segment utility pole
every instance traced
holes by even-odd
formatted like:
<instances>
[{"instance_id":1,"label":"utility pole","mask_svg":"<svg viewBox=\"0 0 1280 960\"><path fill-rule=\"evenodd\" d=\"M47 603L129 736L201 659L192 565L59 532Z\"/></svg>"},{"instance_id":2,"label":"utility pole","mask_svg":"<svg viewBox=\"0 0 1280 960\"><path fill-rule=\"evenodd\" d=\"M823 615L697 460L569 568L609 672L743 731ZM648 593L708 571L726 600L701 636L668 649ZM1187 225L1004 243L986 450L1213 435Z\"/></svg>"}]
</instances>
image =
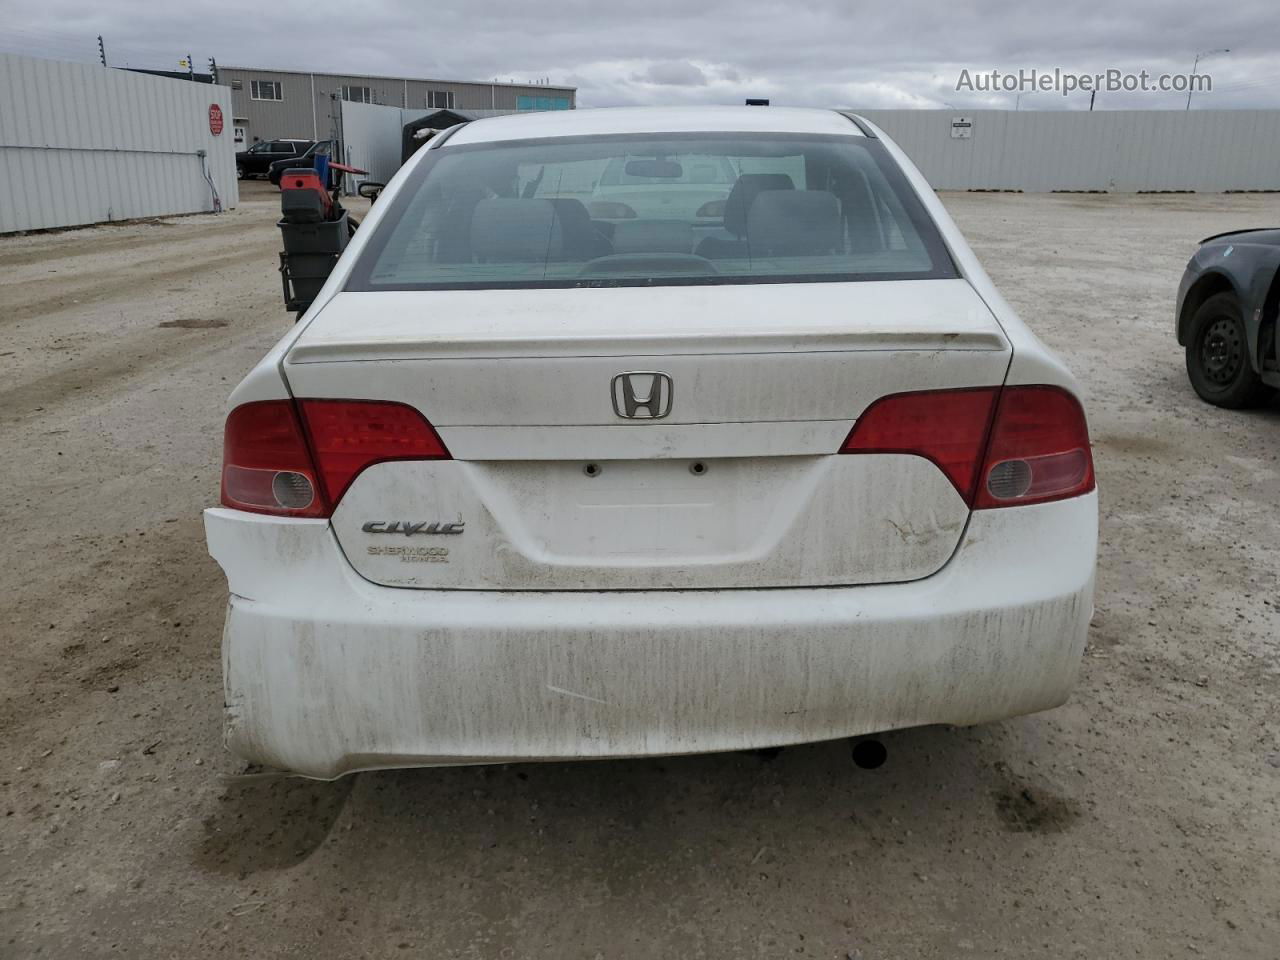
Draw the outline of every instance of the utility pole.
<instances>
[{"instance_id":1,"label":"utility pole","mask_svg":"<svg viewBox=\"0 0 1280 960\"><path fill-rule=\"evenodd\" d=\"M1096 97L1096 88L1091 93L1089 108L1089 111L1092 112L1094 108L1094 105Z\"/></svg>"},{"instance_id":2,"label":"utility pole","mask_svg":"<svg viewBox=\"0 0 1280 960\"><path fill-rule=\"evenodd\" d=\"M1187 100L1184 110L1189 111L1194 87L1193 82L1197 72L1198 64L1200 60L1218 54L1225 54L1230 52L1230 48L1222 48L1196 54L1190 79L1189 77Z\"/></svg>"},{"instance_id":3,"label":"utility pole","mask_svg":"<svg viewBox=\"0 0 1280 960\"><path fill-rule=\"evenodd\" d=\"M189 74L189 79L194 81L194 62L191 54L187 53L187 63Z\"/></svg>"},{"instance_id":4,"label":"utility pole","mask_svg":"<svg viewBox=\"0 0 1280 960\"><path fill-rule=\"evenodd\" d=\"M211 78L212 83L216 85L219 82L216 61L215 57L209 57L208 61Z\"/></svg>"},{"instance_id":5,"label":"utility pole","mask_svg":"<svg viewBox=\"0 0 1280 960\"><path fill-rule=\"evenodd\" d=\"M104 42L102 35L98 35L97 39L99 52L100 61L102 66L106 68L107 64L105 54Z\"/></svg>"}]
</instances>

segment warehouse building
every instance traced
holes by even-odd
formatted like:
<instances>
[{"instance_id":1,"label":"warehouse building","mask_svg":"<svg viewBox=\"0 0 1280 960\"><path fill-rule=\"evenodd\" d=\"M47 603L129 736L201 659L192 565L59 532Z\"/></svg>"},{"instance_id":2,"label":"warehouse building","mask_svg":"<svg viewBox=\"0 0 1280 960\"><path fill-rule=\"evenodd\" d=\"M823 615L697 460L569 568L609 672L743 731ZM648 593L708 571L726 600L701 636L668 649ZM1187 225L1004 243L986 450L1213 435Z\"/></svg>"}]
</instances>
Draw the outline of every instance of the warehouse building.
<instances>
[{"instance_id":1,"label":"warehouse building","mask_svg":"<svg viewBox=\"0 0 1280 960\"><path fill-rule=\"evenodd\" d=\"M399 77L293 72L262 68L228 67L218 65L218 81L232 88L234 134L240 150L256 141L282 138L325 139L339 134L340 111L337 103L342 100L412 109L446 108L480 116L539 110L575 109L577 88L538 83L473 82Z\"/></svg>"}]
</instances>

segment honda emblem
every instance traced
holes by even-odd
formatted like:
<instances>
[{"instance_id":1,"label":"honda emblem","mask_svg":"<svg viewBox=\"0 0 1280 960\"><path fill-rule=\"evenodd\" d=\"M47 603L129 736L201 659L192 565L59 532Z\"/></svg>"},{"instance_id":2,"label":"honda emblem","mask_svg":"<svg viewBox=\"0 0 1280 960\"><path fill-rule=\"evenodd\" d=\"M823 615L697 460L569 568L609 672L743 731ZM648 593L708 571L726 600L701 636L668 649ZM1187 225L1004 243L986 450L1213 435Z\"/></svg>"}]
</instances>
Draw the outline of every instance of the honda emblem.
<instances>
[{"instance_id":1,"label":"honda emblem","mask_svg":"<svg viewBox=\"0 0 1280 960\"><path fill-rule=\"evenodd\" d=\"M612 379L612 400L614 412L621 418L634 419L660 419L666 417L671 410L673 390L671 377L665 373L650 371L621 373Z\"/></svg>"}]
</instances>

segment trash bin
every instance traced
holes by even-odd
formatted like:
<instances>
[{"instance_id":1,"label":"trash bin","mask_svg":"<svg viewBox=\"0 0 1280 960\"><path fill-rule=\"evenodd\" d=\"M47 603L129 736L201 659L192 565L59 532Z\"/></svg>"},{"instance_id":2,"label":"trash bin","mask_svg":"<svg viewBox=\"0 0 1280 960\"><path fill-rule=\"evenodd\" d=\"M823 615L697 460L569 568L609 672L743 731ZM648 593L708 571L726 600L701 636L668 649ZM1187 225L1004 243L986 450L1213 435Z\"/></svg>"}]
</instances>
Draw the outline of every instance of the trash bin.
<instances>
[{"instance_id":1,"label":"trash bin","mask_svg":"<svg viewBox=\"0 0 1280 960\"><path fill-rule=\"evenodd\" d=\"M313 223L292 223L283 219L277 222L282 234L284 249L280 256L283 291L287 309L299 313L305 312L320 291L349 240L350 227L346 210L336 220Z\"/></svg>"}]
</instances>

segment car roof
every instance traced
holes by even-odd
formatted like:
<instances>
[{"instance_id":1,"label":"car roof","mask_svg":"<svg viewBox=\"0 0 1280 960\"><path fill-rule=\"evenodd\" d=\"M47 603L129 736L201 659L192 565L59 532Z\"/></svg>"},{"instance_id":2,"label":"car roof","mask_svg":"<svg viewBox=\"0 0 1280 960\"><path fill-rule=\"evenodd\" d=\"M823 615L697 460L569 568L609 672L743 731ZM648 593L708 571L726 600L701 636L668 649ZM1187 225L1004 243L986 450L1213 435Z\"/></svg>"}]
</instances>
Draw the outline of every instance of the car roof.
<instances>
[{"instance_id":1,"label":"car roof","mask_svg":"<svg viewBox=\"0 0 1280 960\"><path fill-rule=\"evenodd\" d=\"M863 135L857 124L847 116L832 110L802 108L733 106L729 107L632 107L533 112L478 120L464 125L443 146L527 139L639 133L727 132L756 133L790 133L859 136Z\"/></svg>"}]
</instances>

